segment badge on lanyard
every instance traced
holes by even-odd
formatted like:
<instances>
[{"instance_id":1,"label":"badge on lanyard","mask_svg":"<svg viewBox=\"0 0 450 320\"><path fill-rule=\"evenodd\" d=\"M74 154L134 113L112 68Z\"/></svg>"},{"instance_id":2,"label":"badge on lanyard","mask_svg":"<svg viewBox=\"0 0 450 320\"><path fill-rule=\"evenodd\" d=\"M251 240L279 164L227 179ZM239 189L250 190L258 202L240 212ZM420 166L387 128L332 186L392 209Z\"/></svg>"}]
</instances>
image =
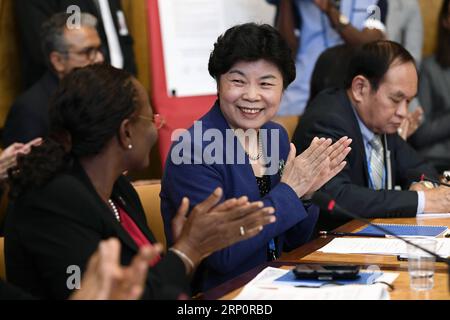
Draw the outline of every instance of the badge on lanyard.
<instances>
[{"instance_id":1,"label":"badge on lanyard","mask_svg":"<svg viewBox=\"0 0 450 320\"><path fill-rule=\"evenodd\" d=\"M129 33L126 22L124 13L120 10L118 10L116 14L117 15L119 31L119 35L122 36L127 36Z\"/></svg>"}]
</instances>

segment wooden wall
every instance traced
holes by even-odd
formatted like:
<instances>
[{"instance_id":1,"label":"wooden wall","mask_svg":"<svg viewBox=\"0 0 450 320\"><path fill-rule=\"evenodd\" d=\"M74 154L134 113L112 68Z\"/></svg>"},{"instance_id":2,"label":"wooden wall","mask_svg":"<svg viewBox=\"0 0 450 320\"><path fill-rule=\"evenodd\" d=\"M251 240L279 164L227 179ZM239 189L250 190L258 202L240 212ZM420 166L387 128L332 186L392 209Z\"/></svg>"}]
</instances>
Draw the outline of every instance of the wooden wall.
<instances>
[{"instance_id":1,"label":"wooden wall","mask_svg":"<svg viewBox=\"0 0 450 320\"><path fill-rule=\"evenodd\" d=\"M419 0L421 8L423 21L424 25L424 41L423 52L424 56L432 54L435 48L437 35L437 23L438 15L442 5L443 0Z\"/></svg>"},{"instance_id":2,"label":"wooden wall","mask_svg":"<svg viewBox=\"0 0 450 320\"><path fill-rule=\"evenodd\" d=\"M14 20L13 7L14 0L0 0L0 127L2 127L9 108L14 99L19 93L21 85L20 78L21 73L20 70L18 49L17 32Z\"/></svg>"},{"instance_id":3,"label":"wooden wall","mask_svg":"<svg viewBox=\"0 0 450 320\"><path fill-rule=\"evenodd\" d=\"M134 39L134 44L135 56L138 68L138 78L145 88L150 89L149 64L149 53L147 31L147 11L146 0L122 0L123 9L124 9L130 31Z\"/></svg>"}]
</instances>

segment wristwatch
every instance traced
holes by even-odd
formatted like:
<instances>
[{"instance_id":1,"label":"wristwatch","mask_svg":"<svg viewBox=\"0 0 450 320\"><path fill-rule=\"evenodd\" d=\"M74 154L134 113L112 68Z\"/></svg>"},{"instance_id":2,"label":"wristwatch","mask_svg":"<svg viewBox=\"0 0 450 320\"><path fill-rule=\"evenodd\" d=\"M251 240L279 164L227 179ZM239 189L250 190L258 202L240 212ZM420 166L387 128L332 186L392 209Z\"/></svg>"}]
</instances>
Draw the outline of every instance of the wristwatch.
<instances>
[{"instance_id":1,"label":"wristwatch","mask_svg":"<svg viewBox=\"0 0 450 320\"><path fill-rule=\"evenodd\" d=\"M348 18L343 14L341 14L339 15L338 26L337 25L339 31L340 30L344 28L350 24L350 22Z\"/></svg>"}]
</instances>

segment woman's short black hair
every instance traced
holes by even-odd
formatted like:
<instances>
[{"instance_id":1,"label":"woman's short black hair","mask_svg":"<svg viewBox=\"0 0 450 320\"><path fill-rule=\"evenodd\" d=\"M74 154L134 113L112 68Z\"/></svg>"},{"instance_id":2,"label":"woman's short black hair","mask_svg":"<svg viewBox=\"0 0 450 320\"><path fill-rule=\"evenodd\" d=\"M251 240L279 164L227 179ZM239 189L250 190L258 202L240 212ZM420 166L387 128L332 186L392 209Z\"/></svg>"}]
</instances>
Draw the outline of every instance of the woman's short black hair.
<instances>
[{"instance_id":1,"label":"woman's short black hair","mask_svg":"<svg viewBox=\"0 0 450 320\"><path fill-rule=\"evenodd\" d=\"M296 75L295 62L292 57L292 53L288 45L276 29L271 26L266 24L247 23L245 24L237 25L229 29L222 35L218 37L217 41L214 45L214 49L210 56L208 67L210 75L218 81L220 76L228 72L235 63L242 61L256 61L262 59L269 61L278 67L283 77L283 84L284 90L295 79Z\"/></svg>"},{"instance_id":2,"label":"woman's short black hair","mask_svg":"<svg viewBox=\"0 0 450 320\"><path fill-rule=\"evenodd\" d=\"M373 91L377 91L385 75L393 63L397 63L402 64L410 62L415 65L415 61L412 55L402 46L396 42L384 40L380 40L365 44L357 49L350 60L348 71L345 80L345 88L350 88L355 77L359 75L363 76L369 80Z\"/></svg>"}]
</instances>

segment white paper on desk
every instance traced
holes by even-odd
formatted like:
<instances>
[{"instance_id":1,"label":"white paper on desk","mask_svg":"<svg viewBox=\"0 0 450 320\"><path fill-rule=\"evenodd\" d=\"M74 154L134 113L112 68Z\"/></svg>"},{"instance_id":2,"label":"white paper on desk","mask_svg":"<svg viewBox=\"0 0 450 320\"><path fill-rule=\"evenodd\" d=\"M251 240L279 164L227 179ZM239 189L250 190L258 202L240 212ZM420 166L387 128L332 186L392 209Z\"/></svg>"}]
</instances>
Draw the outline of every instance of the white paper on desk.
<instances>
[{"instance_id":1,"label":"white paper on desk","mask_svg":"<svg viewBox=\"0 0 450 320\"><path fill-rule=\"evenodd\" d=\"M420 214L416 215L416 218L420 220L435 219L444 218L448 218L450 217L450 213L423 213L425 214Z\"/></svg>"},{"instance_id":2,"label":"white paper on desk","mask_svg":"<svg viewBox=\"0 0 450 320\"><path fill-rule=\"evenodd\" d=\"M279 284L272 282L276 279L286 274L289 270L268 267L261 272L251 281L246 285L238 296L233 299L238 300L386 300L391 299L387 291L385 286L381 284L369 285L355 285L333 286L322 288L298 288L288 285ZM391 283L397 278L398 274L392 273L386 273L386 277L382 280Z\"/></svg>"},{"instance_id":3,"label":"white paper on desk","mask_svg":"<svg viewBox=\"0 0 450 320\"><path fill-rule=\"evenodd\" d=\"M407 248L405 243L399 239L385 238L335 238L325 246L319 249L318 251L326 253L349 254L368 254L391 255L407 255ZM436 253L444 257L450 256L450 239L444 238L436 238L437 242L437 248Z\"/></svg>"},{"instance_id":4,"label":"white paper on desk","mask_svg":"<svg viewBox=\"0 0 450 320\"><path fill-rule=\"evenodd\" d=\"M298 288L288 287L273 289L263 289L253 286L245 287L235 299L236 300L389 300L390 298L389 294L384 286L380 284L374 285L355 285L339 286L328 288Z\"/></svg>"}]
</instances>

